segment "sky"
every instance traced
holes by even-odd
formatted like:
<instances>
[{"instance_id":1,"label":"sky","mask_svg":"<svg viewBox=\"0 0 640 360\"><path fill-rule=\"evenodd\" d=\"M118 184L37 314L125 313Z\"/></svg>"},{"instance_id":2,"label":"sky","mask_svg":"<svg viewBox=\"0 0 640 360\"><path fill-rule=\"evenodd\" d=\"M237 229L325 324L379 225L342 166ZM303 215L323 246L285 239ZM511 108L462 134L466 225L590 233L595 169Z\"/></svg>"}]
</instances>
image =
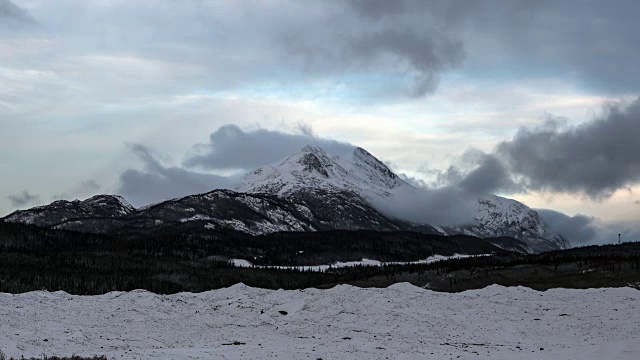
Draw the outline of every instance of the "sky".
<instances>
[{"instance_id":1,"label":"sky","mask_svg":"<svg viewBox=\"0 0 640 360\"><path fill-rule=\"evenodd\" d=\"M508 196L539 210L547 222L602 238L618 232L640 237L640 231L632 230L640 219L640 43L639 2L631 0L598 1L398 0L257 1L0 0L0 214L62 199L84 198L97 193L119 193L138 206L178 196L229 186L245 172L274 161L311 143L339 151L356 145L367 149L412 183L430 189L455 189Z\"/></svg>"}]
</instances>

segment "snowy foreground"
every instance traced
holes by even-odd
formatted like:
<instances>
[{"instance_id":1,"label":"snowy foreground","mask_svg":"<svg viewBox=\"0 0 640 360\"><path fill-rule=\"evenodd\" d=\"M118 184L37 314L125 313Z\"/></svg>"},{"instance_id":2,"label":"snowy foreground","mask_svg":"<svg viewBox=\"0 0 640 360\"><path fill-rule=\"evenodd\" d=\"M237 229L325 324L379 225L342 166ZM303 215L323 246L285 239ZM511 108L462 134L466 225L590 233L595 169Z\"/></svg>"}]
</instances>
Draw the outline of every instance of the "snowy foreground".
<instances>
[{"instance_id":1,"label":"snowy foreground","mask_svg":"<svg viewBox=\"0 0 640 360\"><path fill-rule=\"evenodd\" d=\"M252 288L242 285L198 294L186 293L163 296L144 291L114 292L99 296L74 296L61 292L34 292L18 295L0 294L0 348L8 355L80 355L103 354L116 359L151 358L175 359L181 358L234 359L272 358L285 359L480 359L640 359L640 291L629 288L584 290L559 289L539 292L526 288L508 288L497 286L458 294L438 293L405 284L397 284L385 289L362 289L344 285L327 290L275 291Z\"/></svg>"}]
</instances>

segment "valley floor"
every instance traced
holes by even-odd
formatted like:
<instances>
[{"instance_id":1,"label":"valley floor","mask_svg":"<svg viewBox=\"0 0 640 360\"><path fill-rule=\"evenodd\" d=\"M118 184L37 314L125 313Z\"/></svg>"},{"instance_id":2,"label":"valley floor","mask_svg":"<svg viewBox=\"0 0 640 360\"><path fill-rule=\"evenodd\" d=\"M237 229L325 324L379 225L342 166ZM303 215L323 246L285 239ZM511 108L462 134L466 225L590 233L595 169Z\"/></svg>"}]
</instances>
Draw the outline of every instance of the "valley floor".
<instances>
[{"instance_id":1,"label":"valley floor","mask_svg":"<svg viewBox=\"0 0 640 360\"><path fill-rule=\"evenodd\" d=\"M0 293L0 350L10 356L71 355L105 354L108 358L125 359L143 358L164 359L191 358L222 359L464 359L640 359L640 291L629 288L616 288L583 290L555 289L541 292L521 287L507 288L495 285L484 289L455 293L437 293L402 283L383 289L363 289L345 285L326 290L271 291L238 285L228 288L196 294L157 295L146 291L114 292L97 296L76 296L61 292L33 292L15 295Z\"/></svg>"}]
</instances>

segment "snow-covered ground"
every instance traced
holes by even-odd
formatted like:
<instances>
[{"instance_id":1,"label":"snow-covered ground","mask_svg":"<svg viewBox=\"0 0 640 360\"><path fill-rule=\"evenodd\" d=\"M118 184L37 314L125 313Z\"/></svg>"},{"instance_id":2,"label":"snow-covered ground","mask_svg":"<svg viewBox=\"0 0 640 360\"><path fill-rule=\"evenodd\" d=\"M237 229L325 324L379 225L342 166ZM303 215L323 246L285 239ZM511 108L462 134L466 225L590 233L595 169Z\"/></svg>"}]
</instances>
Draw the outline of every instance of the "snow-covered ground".
<instances>
[{"instance_id":1,"label":"snow-covered ground","mask_svg":"<svg viewBox=\"0 0 640 360\"><path fill-rule=\"evenodd\" d=\"M427 264L444 260L458 259L482 256L491 256L491 254L468 255L464 254L455 254L451 256L435 255L428 258L416 261L408 262L381 262L377 260L373 260L364 258L360 261L338 262L328 265L293 266L262 266L253 264L247 260L241 259L230 259L229 263L237 267L255 267L269 269L290 269L306 271L324 272L331 269L360 266L373 266L396 265L421 264Z\"/></svg>"},{"instance_id":2,"label":"snow-covered ground","mask_svg":"<svg viewBox=\"0 0 640 360\"><path fill-rule=\"evenodd\" d=\"M508 288L497 286L457 294L439 293L404 284L397 284L385 289L362 289L344 285L327 290L276 291L253 288L242 285L198 294L186 293L164 296L143 291L115 292L99 296L74 296L61 292L34 292L17 295L0 294L0 349L9 355L37 356L42 355L103 354L116 359L152 358L157 359L195 358L212 359L450 359L640 359L640 291L629 288L581 290L557 289L541 293L527 288Z\"/></svg>"}]
</instances>

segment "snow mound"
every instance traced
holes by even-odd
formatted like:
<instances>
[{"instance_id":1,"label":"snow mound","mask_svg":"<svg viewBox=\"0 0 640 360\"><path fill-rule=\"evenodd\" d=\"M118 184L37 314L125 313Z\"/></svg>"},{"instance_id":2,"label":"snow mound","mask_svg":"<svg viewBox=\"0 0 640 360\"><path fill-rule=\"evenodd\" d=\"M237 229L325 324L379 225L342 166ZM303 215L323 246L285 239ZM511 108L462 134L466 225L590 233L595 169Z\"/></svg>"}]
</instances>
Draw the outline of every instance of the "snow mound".
<instances>
[{"instance_id":1,"label":"snow mound","mask_svg":"<svg viewBox=\"0 0 640 360\"><path fill-rule=\"evenodd\" d=\"M33 292L15 295L0 293L0 349L9 356L82 355L104 354L109 358L126 359L143 358L166 359L186 358L257 359L275 358L282 359L386 359L447 358L540 359L640 359L640 292L630 288L580 290L558 289L542 292L520 287L506 288L498 285L457 294L439 293L402 283L383 289L340 285L328 290L308 289L291 291L258 289L239 284L228 288L195 294L159 295L144 291L114 292L98 296L79 296L58 292Z\"/></svg>"}]
</instances>

